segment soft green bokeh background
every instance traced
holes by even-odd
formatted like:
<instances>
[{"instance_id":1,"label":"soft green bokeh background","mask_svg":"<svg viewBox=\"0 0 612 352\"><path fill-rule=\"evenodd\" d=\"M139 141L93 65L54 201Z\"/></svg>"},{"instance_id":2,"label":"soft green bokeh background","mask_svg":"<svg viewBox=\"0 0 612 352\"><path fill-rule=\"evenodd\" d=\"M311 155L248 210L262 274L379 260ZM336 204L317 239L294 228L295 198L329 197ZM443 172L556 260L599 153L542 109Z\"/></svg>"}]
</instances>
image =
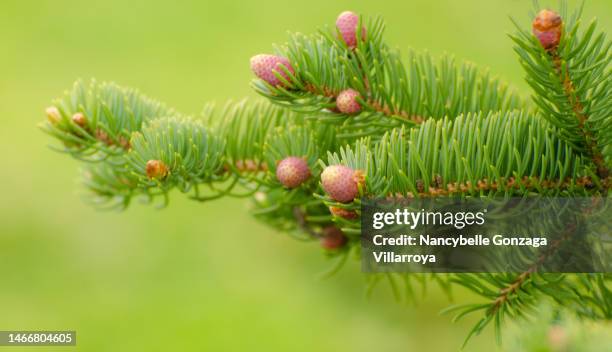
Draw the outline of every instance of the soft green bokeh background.
<instances>
[{"instance_id":1,"label":"soft green bokeh background","mask_svg":"<svg viewBox=\"0 0 612 352\"><path fill-rule=\"evenodd\" d=\"M487 67L523 90L522 74L505 33L512 30L508 14L527 22L531 1L313 1L132 1L0 0L0 330L31 329L77 329L79 351L245 351L457 351L474 319L455 324L436 313L449 302L437 289L429 290L425 301L415 308L393 302L387 288L382 288L369 300L364 299L364 281L355 262L333 279L318 282L316 275L329 265L316 244L302 244L257 223L246 214L246 206L240 200L224 200L208 204L192 203L176 193L169 208L163 211L136 205L123 214L98 212L84 205L78 197L77 163L46 148L51 139L35 128L42 119L45 106L78 78L93 77L135 87L185 112L198 113L205 102L250 96L248 59L256 53L270 51L272 43L286 40L286 30L309 32L324 24L333 24L339 11L351 9L367 15L382 14L387 20L387 40L404 51L408 48L427 49L436 54L447 51ZM604 29L610 33L612 2L605 0L587 2L587 19L597 14ZM470 343L468 351L496 351L491 329ZM505 349L515 351L518 335L509 333ZM71 348L21 348L17 350L75 350ZM460 292L456 300L475 299Z\"/></svg>"}]
</instances>

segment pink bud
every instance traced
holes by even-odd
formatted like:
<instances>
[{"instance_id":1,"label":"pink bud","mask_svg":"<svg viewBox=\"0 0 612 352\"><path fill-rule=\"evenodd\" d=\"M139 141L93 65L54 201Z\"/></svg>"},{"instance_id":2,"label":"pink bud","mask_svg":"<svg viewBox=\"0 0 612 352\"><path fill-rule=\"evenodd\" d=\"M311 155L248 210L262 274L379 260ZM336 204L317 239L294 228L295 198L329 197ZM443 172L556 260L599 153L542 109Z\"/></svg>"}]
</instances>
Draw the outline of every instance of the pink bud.
<instances>
[{"instance_id":1,"label":"pink bud","mask_svg":"<svg viewBox=\"0 0 612 352\"><path fill-rule=\"evenodd\" d=\"M252 57L250 60L251 69L257 77L265 81L274 86L282 85L281 80L273 72L277 72L288 81L290 79L282 67L283 66L293 74L294 70L287 58L279 56L267 54L260 54Z\"/></svg>"},{"instance_id":2,"label":"pink bud","mask_svg":"<svg viewBox=\"0 0 612 352\"><path fill-rule=\"evenodd\" d=\"M359 16L351 11L345 11L340 14L337 19L336 24L342 38L349 48L355 48L357 45L357 27L359 23ZM361 29L361 39L365 41L366 35L366 30L363 26Z\"/></svg>"},{"instance_id":3,"label":"pink bud","mask_svg":"<svg viewBox=\"0 0 612 352\"><path fill-rule=\"evenodd\" d=\"M360 95L356 90L352 89L347 89L339 93L336 99L336 105L339 111L346 114L355 114L361 111L361 107L357 100Z\"/></svg>"},{"instance_id":4,"label":"pink bud","mask_svg":"<svg viewBox=\"0 0 612 352\"><path fill-rule=\"evenodd\" d=\"M289 156L278 163L276 171L276 176L280 183L289 188L296 188L310 178L311 174L310 170L306 161L302 158L291 156Z\"/></svg>"},{"instance_id":5,"label":"pink bud","mask_svg":"<svg viewBox=\"0 0 612 352\"><path fill-rule=\"evenodd\" d=\"M358 170L356 171L344 165L330 165L321 173L321 180L322 186L326 193L333 199L339 202L347 203L353 201L359 194L359 185L364 184L365 180L362 172Z\"/></svg>"}]
</instances>

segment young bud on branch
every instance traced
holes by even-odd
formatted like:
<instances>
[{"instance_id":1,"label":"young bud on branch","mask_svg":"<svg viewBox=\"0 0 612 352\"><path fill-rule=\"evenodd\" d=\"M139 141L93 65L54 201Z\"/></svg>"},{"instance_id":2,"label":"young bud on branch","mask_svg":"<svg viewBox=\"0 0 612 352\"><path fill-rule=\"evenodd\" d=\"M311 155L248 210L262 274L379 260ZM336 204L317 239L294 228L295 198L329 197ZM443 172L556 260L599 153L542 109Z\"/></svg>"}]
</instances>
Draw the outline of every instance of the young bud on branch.
<instances>
[{"instance_id":1,"label":"young bud on branch","mask_svg":"<svg viewBox=\"0 0 612 352\"><path fill-rule=\"evenodd\" d=\"M347 242L347 238L341 230L335 226L328 226L323 229L322 235L320 239L320 243L323 248L327 250L336 250L342 247Z\"/></svg>"},{"instance_id":2,"label":"young bud on branch","mask_svg":"<svg viewBox=\"0 0 612 352\"><path fill-rule=\"evenodd\" d=\"M336 100L336 105L339 111L346 114L355 114L361 111L361 107L357 100L360 95L356 90L352 89L346 89L339 94Z\"/></svg>"},{"instance_id":3,"label":"young bud on branch","mask_svg":"<svg viewBox=\"0 0 612 352\"><path fill-rule=\"evenodd\" d=\"M358 214L354 211L338 207L335 207L331 206L330 208L329 206L330 213L335 216L350 220L358 218Z\"/></svg>"},{"instance_id":4,"label":"young bud on branch","mask_svg":"<svg viewBox=\"0 0 612 352\"><path fill-rule=\"evenodd\" d=\"M157 160L149 160L146 164L145 170L147 176L151 179L161 179L165 178L168 174L169 170L167 166L163 161Z\"/></svg>"},{"instance_id":5,"label":"young bud on branch","mask_svg":"<svg viewBox=\"0 0 612 352\"><path fill-rule=\"evenodd\" d=\"M556 49L560 41L563 24L562 20L559 14L553 11L545 9L539 12L539 13L534 20L532 26L532 31L545 50L550 51Z\"/></svg>"},{"instance_id":6,"label":"young bud on branch","mask_svg":"<svg viewBox=\"0 0 612 352\"><path fill-rule=\"evenodd\" d=\"M328 195L333 199L339 202L346 203L353 201L359 194L359 185L362 185L365 181L362 171L356 171L344 165L332 165L327 167L326 167L321 176L321 180L323 188Z\"/></svg>"},{"instance_id":7,"label":"young bud on branch","mask_svg":"<svg viewBox=\"0 0 612 352\"><path fill-rule=\"evenodd\" d=\"M264 54L260 54L252 57L250 60L251 69L256 76L261 79L274 86L282 85L281 80L275 75L275 71L288 81L290 79L282 67L283 66L293 74L294 70L287 58L275 55Z\"/></svg>"},{"instance_id":8,"label":"young bud on branch","mask_svg":"<svg viewBox=\"0 0 612 352\"><path fill-rule=\"evenodd\" d=\"M349 48L354 49L357 45L357 27L359 24L359 16L351 11L345 11L340 14L337 19L336 24L342 38ZM361 39L365 41L366 35L366 30L363 26L361 29Z\"/></svg>"},{"instance_id":9,"label":"young bud on branch","mask_svg":"<svg viewBox=\"0 0 612 352\"><path fill-rule=\"evenodd\" d=\"M276 177L282 185L288 188L296 188L306 181L311 175L311 173L307 163L303 158L293 156L289 156L278 163L276 171Z\"/></svg>"},{"instance_id":10,"label":"young bud on branch","mask_svg":"<svg viewBox=\"0 0 612 352\"><path fill-rule=\"evenodd\" d=\"M48 121L52 124L57 124L61 120L61 116L59 111L55 106L51 106L45 109Z\"/></svg>"},{"instance_id":11,"label":"young bud on branch","mask_svg":"<svg viewBox=\"0 0 612 352\"><path fill-rule=\"evenodd\" d=\"M87 122L85 117L84 114L80 113L76 113L72 116L72 120L74 123L82 128L85 128Z\"/></svg>"}]
</instances>

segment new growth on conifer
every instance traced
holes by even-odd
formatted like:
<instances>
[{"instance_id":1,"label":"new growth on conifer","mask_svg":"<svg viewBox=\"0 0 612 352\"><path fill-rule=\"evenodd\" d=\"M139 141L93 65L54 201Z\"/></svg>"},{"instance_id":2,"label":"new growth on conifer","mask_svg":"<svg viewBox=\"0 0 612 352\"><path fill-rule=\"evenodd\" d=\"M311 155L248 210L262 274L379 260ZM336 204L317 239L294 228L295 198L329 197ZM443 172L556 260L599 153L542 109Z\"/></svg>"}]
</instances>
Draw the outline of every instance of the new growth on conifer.
<instances>
[{"instance_id":1,"label":"new growth on conifer","mask_svg":"<svg viewBox=\"0 0 612 352\"><path fill-rule=\"evenodd\" d=\"M359 257L361 198L498 197L609 197L612 161L612 97L610 69L610 41L596 29L595 20L583 28L580 10L573 14L540 8L530 24L515 22L518 31L510 36L532 92L531 100L472 64L413 51L404 56L384 42L384 21L347 11L338 15L335 24L312 34L294 34L273 53L258 54L249 59L254 78L250 86L263 98L245 100L218 107L207 105L200 116L188 116L130 88L95 81L75 83L72 89L46 109L42 129L61 142L57 149L85 162L84 183L95 206L123 209L137 199L165 205L173 188L200 202L227 196L250 198L254 216L273 227L304 239L317 242L324 253L342 265L348 257ZM492 322L499 335L504 319L517 319L547 297L556 301L559 307L591 320L611 320L610 276L605 274L571 275L540 274L527 267L520 273L430 275L390 273L369 275L373 284L390 281L396 290L402 280L408 299L414 294L413 286L432 281L446 288L459 284L479 295L480 302L450 307L459 319L468 314L481 314L481 318L468 337L478 334Z\"/></svg>"}]
</instances>

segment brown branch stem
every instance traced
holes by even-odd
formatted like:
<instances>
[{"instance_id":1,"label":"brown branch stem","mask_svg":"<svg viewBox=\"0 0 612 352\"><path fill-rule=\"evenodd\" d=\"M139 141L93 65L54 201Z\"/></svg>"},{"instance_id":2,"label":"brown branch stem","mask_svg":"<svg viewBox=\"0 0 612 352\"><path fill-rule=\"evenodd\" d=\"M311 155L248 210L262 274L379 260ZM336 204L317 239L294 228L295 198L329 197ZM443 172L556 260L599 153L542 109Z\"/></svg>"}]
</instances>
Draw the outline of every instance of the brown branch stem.
<instances>
[{"instance_id":1,"label":"brown branch stem","mask_svg":"<svg viewBox=\"0 0 612 352\"><path fill-rule=\"evenodd\" d=\"M487 179L478 180L475 184L469 181L460 183L458 182L448 183L445 188L442 183L441 179L438 175L426 191L422 180L416 180L417 196L423 198L455 195L464 194L476 191L499 191L524 188L529 190L548 189L566 189L570 187L572 179L568 178L561 180L556 180L544 179L540 180L536 177L530 177L526 176L521 179L517 179L513 177L503 178L499 181L491 181ZM587 176L583 176L574 180L576 186L593 189L594 185L591 178ZM390 194L388 198L415 198L415 194L409 191L406 195L398 194Z\"/></svg>"},{"instance_id":2,"label":"brown branch stem","mask_svg":"<svg viewBox=\"0 0 612 352\"><path fill-rule=\"evenodd\" d=\"M383 105L376 101L370 98L365 100L367 105L375 111L380 113L386 116L398 116L402 118L413 122L418 124L423 123L425 119L418 115L411 115L406 112L391 108L387 105ZM310 83L305 85L306 91L312 94L320 95L324 96L328 98L336 98L339 93L329 88L325 87L322 89L317 89Z\"/></svg>"},{"instance_id":3,"label":"brown branch stem","mask_svg":"<svg viewBox=\"0 0 612 352\"><path fill-rule=\"evenodd\" d=\"M517 276L515 280L505 288L501 290L499 295L493 302L493 304L489 312L493 314L500 309L503 304L509 300L511 294L516 293L522 286L525 282L537 269L541 265L553 254L555 253L562 243L564 241L568 240L574 233L577 227L577 222L574 222L568 226L560 237L552 241L550 247L539 256L537 261L530 266L527 270ZM602 198L593 198L591 204L584 209L583 210L583 214L587 215L593 212L601 204Z\"/></svg>"},{"instance_id":4,"label":"brown branch stem","mask_svg":"<svg viewBox=\"0 0 612 352\"><path fill-rule=\"evenodd\" d=\"M574 85L568 72L563 73L561 56L555 51L552 51L551 54L555 69L563 85L565 95L572 108L572 110L578 121L578 126L584 138L588 156L591 158L597 169L597 176L604 181L603 184L607 190L609 182L607 180L610 175L610 171L606 165L605 160L597 145L596 139L592 132L586 127L589 117L584 112L584 106L576 94Z\"/></svg>"}]
</instances>

